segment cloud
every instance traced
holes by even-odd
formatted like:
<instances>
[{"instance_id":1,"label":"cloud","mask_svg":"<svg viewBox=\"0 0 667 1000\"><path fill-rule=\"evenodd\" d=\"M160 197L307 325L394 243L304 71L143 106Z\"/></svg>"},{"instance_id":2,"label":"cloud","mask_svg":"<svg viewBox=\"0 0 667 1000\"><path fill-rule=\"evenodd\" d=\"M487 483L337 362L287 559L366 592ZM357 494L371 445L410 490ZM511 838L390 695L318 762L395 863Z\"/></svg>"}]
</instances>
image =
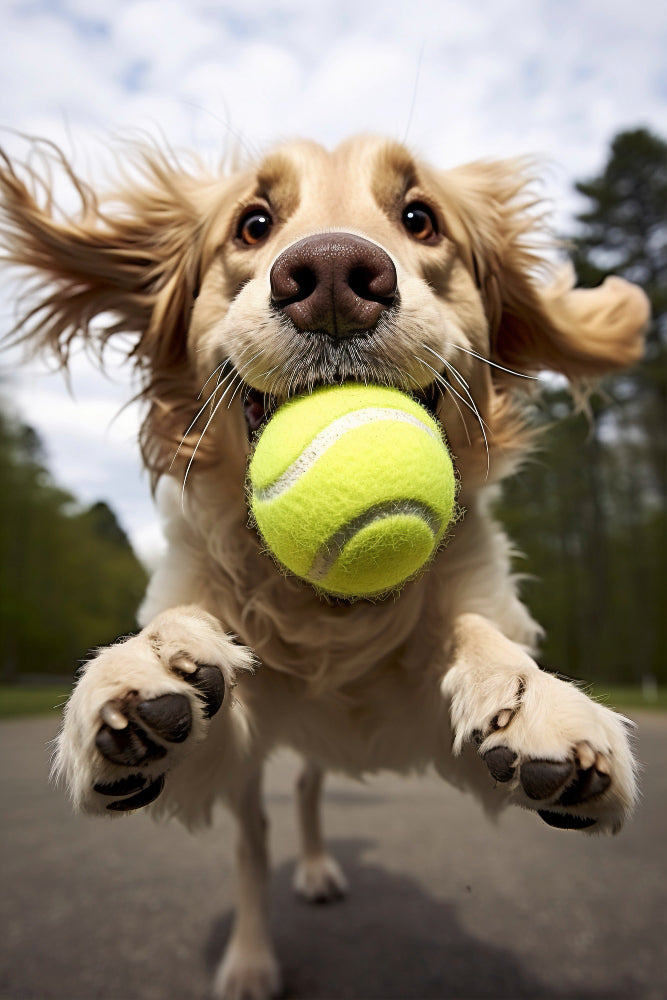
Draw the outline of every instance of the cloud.
<instances>
[{"instance_id":1,"label":"cloud","mask_svg":"<svg viewBox=\"0 0 667 1000\"><path fill-rule=\"evenodd\" d=\"M196 147L213 166L226 146L241 142L250 150L260 150L279 138L304 134L331 146L354 131L381 131L408 142L443 167L476 157L538 152L553 165L546 172L545 193L560 205L556 222L567 230L577 203L571 188L571 179L595 174L602 166L609 140L618 129L644 124L667 133L667 17L663 4L648 2L639 10L623 0L503 0L411 0L323 0L317 4L296 0L114 0L34 0L1 5L3 59L0 65L0 124L61 143L83 173L99 178L110 165L108 133L127 135L133 130L161 131L175 147ZM79 410L67 399L57 379L47 383L36 368L26 367L15 381L15 399L47 440L56 476L83 499L109 498L138 544L144 547L151 516L147 487L137 474L136 410L131 410L109 431L109 415L131 395L126 383L114 390L89 367L78 361L75 379ZM2 141L11 153L22 155L25 147L8 131Z\"/></svg>"}]
</instances>

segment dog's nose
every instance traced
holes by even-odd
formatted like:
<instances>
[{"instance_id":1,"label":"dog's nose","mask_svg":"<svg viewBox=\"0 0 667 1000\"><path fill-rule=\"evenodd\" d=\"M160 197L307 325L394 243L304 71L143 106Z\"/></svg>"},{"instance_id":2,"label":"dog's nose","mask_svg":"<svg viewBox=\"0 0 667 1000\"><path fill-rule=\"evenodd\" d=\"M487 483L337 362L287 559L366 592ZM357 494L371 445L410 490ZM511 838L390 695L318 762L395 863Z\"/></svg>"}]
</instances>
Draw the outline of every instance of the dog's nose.
<instances>
[{"instance_id":1,"label":"dog's nose","mask_svg":"<svg viewBox=\"0 0 667 1000\"><path fill-rule=\"evenodd\" d=\"M398 298L396 272L393 262L382 248L368 240L350 233L330 233L309 236L290 246L277 257L270 272L272 304L285 312L298 328L304 331L325 332L337 338L350 337L371 329L377 322L382 312L394 304Z\"/></svg>"}]
</instances>

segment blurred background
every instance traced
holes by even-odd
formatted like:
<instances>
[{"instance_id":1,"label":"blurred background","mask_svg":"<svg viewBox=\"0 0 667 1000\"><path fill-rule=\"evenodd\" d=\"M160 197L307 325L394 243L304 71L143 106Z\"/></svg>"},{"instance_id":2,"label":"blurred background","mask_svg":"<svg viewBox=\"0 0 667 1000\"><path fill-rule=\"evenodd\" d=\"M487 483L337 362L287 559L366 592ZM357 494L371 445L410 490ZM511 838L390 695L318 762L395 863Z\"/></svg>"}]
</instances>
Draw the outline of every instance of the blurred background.
<instances>
[{"instance_id":1,"label":"blurred background","mask_svg":"<svg viewBox=\"0 0 667 1000\"><path fill-rule=\"evenodd\" d=\"M612 271L644 286L655 310L645 360L635 371L604 381L584 412L577 412L565 385L549 377L533 417L548 429L537 457L506 486L497 510L516 540L525 598L547 630L542 662L552 669L608 685L627 685L655 700L666 678L665 516L667 207L667 20L662 3L508 1L418 0L413 4L336 2L205 0L36 0L4 3L0 9L4 53L0 66L0 141L12 156L29 157L28 135L58 142L80 173L101 186L112 171L117 141L147 133L198 153L213 168L231 148L252 156L280 138L304 134L331 145L360 129L389 133L442 167L481 157L535 153L543 163L542 195L551 208L553 229L566 240L582 284L595 285ZM134 440L140 419L128 373L122 366L103 377L86 356L76 355L69 384L40 360L26 364L11 350L0 365L0 458L3 487L0 503L0 677L4 681L69 675L88 649L134 629L134 612L162 542ZM16 314L18 285L5 272L0 287L0 333L9 332Z\"/></svg>"},{"instance_id":2,"label":"blurred background","mask_svg":"<svg viewBox=\"0 0 667 1000\"><path fill-rule=\"evenodd\" d=\"M667 364L667 10L662 0L411 0L1 0L0 146L19 160L30 159L30 136L54 141L89 182L104 188L122 141L148 135L197 154L213 170L231 149L253 157L277 140L303 134L331 146L357 130L387 133L443 168L477 158L532 154L543 164L541 194L583 285L595 285L612 271L644 286L654 310L645 359L635 370L604 381L582 411L561 380L545 375L532 417L545 430L540 450L498 497L497 511L515 540L524 598L547 631L541 662L550 669L594 683L594 691L637 721L643 797L637 815L618 838L600 839L549 829L530 813L511 809L495 828L475 801L431 776L405 782L388 774L360 786L337 776L327 785L326 829L353 885L350 903L308 912L290 892L296 849L291 791L298 762L284 755L271 763L267 785L272 831L274 928L290 997L561 999L663 1000L667 993L664 845L667 834L667 717L665 472ZM128 369L120 363L102 375L85 354L75 355L69 380L12 349L0 353L0 713L3 891L0 895L0 997L4 1000L169 1000L205 996L229 932L233 897L232 823L224 813L197 841L173 823L158 832L146 815L111 824L73 816L65 795L48 784L48 751L73 672L90 649L131 631L149 571L163 545L135 440L141 419ZM21 287L15 277L0 271L0 336L15 323ZM71 207L66 186L56 186L62 207Z\"/></svg>"}]
</instances>

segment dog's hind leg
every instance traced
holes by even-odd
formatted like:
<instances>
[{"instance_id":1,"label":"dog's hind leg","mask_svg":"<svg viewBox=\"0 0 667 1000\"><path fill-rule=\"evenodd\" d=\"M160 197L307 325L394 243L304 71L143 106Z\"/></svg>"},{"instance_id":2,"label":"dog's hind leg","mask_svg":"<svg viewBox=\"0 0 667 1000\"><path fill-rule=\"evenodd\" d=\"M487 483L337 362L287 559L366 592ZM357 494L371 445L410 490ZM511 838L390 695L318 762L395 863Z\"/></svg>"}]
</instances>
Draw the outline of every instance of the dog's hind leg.
<instances>
[{"instance_id":1,"label":"dog's hind leg","mask_svg":"<svg viewBox=\"0 0 667 1000\"><path fill-rule=\"evenodd\" d=\"M296 792L301 854L295 873L294 888L298 895L310 902L325 902L342 897L348 890L347 880L335 859L327 852L322 832L321 802L324 772L320 766L312 761L306 760L297 782Z\"/></svg>"},{"instance_id":2,"label":"dog's hind leg","mask_svg":"<svg viewBox=\"0 0 667 1000\"><path fill-rule=\"evenodd\" d=\"M235 789L228 793L228 803L238 823L237 859L238 899L232 934L215 980L214 995L221 1000L267 1000L281 991L280 971L271 940L268 916L268 883L269 865L267 843L267 820L264 812L261 795L262 771L261 765L240 779Z\"/></svg>"}]
</instances>

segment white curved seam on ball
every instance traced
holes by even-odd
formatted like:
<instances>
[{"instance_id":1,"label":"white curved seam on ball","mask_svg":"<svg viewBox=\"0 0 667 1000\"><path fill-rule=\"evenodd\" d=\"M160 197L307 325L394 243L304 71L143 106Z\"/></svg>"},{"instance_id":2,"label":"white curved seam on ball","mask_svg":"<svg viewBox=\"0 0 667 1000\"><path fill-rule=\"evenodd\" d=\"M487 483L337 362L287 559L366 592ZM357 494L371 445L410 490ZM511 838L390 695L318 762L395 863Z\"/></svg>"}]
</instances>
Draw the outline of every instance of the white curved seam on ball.
<instances>
[{"instance_id":1,"label":"white curved seam on ball","mask_svg":"<svg viewBox=\"0 0 667 1000\"><path fill-rule=\"evenodd\" d=\"M413 499L406 500L390 500L374 505L341 526L321 545L307 574L308 579L322 581L334 566L346 544L360 531L377 521L398 515L408 515L420 519L431 531L435 540L441 528L441 519L437 512L421 501Z\"/></svg>"},{"instance_id":2,"label":"white curved seam on ball","mask_svg":"<svg viewBox=\"0 0 667 1000\"><path fill-rule=\"evenodd\" d=\"M440 441L439 434L417 417L404 411L389 407L367 407L352 411L334 420L315 436L298 457L274 482L263 488L255 488L254 493L255 499L259 502L271 501L289 490L315 463L323 454L348 432L376 421L407 423L428 434L436 441Z\"/></svg>"}]
</instances>

